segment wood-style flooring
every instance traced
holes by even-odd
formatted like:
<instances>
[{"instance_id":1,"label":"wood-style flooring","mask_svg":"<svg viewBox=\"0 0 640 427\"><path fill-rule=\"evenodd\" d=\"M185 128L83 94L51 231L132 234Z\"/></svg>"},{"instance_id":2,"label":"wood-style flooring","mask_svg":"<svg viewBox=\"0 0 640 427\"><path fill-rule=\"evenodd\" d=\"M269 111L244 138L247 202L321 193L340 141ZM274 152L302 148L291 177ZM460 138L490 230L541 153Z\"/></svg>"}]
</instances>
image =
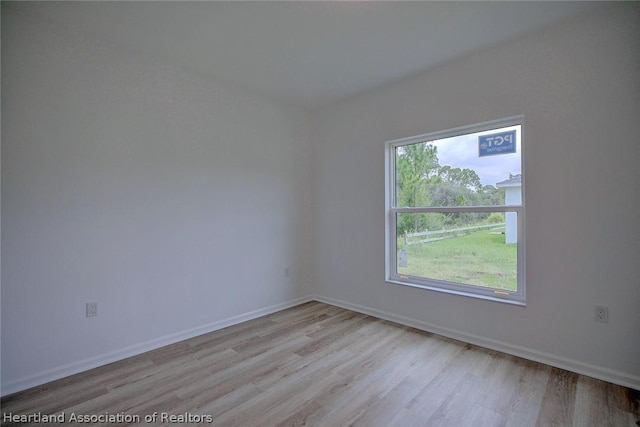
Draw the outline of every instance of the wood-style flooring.
<instances>
[{"instance_id":1,"label":"wood-style flooring","mask_svg":"<svg viewBox=\"0 0 640 427\"><path fill-rule=\"evenodd\" d=\"M450 339L318 302L312 302L201 336L5 397L1 401L3 421L6 414L63 414L68 425L71 415L127 414L140 416L140 425L145 425L144 416L158 412L183 417L206 414L212 416L212 426L469 426L480 427L503 426L598 426L635 427L640 414L635 413L627 388ZM166 425L199 425L185 422ZM113 426L127 423L105 423Z\"/></svg>"}]
</instances>

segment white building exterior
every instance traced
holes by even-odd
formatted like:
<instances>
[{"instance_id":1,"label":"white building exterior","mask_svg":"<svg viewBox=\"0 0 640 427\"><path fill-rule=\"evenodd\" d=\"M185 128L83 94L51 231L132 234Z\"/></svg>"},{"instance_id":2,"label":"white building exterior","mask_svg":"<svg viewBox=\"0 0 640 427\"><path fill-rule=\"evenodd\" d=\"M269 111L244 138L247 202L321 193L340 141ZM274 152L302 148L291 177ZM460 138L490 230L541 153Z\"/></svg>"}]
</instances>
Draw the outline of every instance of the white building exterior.
<instances>
[{"instance_id":1,"label":"white building exterior","mask_svg":"<svg viewBox=\"0 0 640 427\"><path fill-rule=\"evenodd\" d=\"M505 189L505 205L520 205L522 202L522 193L521 188L522 184L521 179L521 174L507 180L496 183L496 187ZM517 243L518 238L517 235L517 214L514 212L508 212L505 214L506 226L506 230L505 243Z\"/></svg>"}]
</instances>

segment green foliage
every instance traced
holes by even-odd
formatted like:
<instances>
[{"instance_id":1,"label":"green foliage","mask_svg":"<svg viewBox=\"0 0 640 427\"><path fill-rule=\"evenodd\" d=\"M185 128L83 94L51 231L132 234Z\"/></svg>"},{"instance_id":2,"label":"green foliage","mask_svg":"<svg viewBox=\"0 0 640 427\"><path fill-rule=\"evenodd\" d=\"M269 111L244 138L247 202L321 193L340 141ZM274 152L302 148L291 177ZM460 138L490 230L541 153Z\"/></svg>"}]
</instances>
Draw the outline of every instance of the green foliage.
<instances>
[{"instance_id":1,"label":"green foliage","mask_svg":"<svg viewBox=\"0 0 640 427\"><path fill-rule=\"evenodd\" d=\"M479 177L476 172L470 169L453 168L453 167L445 165L440 167L437 172L438 178L443 182L451 184L457 188L471 190L469 191L476 192L483 188L482 187Z\"/></svg>"},{"instance_id":2,"label":"green foliage","mask_svg":"<svg viewBox=\"0 0 640 427\"><path fill-rule=\"evenodd\" d=\"M505 218L504 213L494 212L492 212L489 216L487 220L488 223L495 224L503 223L505 222Z\"/></svg>"},{"instance_id":3,"label":"green foliage","mask_svg":"<svg viewBox=\"0 0 640 427\"><path fill-rule=\"evenodd\" d=\"M436 147L426 143L420 143L398 147L396 153L396 189L397 205L402 206L426 206L431 203L429 189L429 183L434 173L439 167ZM401 235L407 232L428 228L429 224L420 221L419 217L403 216L403 220L398 222L398 231Z\"/></svg>"},{"instance_id":4,"label":"green foliage","mask_svg":"<svg viewBox=\"0 0 640 427\"><path fill-rule=\"evenodd\" d=\"M433 230L441 230L447 226L447 219L445 214L437 213L420 213L416 214L410 213L398 213L398 225L403 225L408 224L410 228L400 229L400 226L397 227L397 237L403 236L406 233L410 233L415 232L414 225L419 224L419 231Z\"/></svg>"}]
</instances>

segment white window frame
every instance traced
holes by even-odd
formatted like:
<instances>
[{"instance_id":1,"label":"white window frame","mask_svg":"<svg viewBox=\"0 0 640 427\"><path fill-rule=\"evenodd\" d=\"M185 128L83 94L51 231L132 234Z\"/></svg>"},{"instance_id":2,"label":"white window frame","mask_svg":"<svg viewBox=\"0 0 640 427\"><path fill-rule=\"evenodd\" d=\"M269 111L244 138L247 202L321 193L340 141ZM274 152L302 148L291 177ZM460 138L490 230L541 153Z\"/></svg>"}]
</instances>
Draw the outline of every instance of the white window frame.
<instances>
[{"instance_id":1,"label":"white window frame","mask_svg":"<svg viewBox=\"0 0 640 427\"><path fill-rule=\"evenodd\" d=\"M524 132L524 115L512 117L436 132L385 142L385 149L386 243L385 247L386 269L386 281L390 283L494 301L523 306L526 306L525 272L525 209ZM395 166L395 158L396 148L400 146L432 141L516 125L520 125L520 154L522 181L522 203L518 205L442 207L402 207L396 206L395 181L396 177ZM452 213L455 212L517 212L517 292L504 291L495 289L415 276L399 274L397 270L397 256L396 215L402 213Z\"/></svg>"}]
</instances>

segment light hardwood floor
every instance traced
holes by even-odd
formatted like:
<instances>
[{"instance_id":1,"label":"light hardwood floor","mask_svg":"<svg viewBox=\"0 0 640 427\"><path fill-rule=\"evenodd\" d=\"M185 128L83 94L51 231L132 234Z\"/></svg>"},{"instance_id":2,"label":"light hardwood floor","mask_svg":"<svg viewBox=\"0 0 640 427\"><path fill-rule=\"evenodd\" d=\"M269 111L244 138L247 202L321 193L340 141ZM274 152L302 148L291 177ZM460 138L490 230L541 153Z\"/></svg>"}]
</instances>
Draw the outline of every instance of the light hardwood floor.
<instances>
[{"instance_id":1,"label":"light hardwood floor","mask_svg":"<svg viewBox=\"0 0 640 427\"><path fill-rule=\"evenodd\" d=\"M299 306L172 345L6 397L1 400L2 414L64 414L68 423L71 414L140 414L141 425L145 425L144 416L155 412L182 415L211 414L214 426L441 426L635 426L638 415L634 413L627 389L608 383L317 302L311 302Z\"/></svg>"}]
</instances>

